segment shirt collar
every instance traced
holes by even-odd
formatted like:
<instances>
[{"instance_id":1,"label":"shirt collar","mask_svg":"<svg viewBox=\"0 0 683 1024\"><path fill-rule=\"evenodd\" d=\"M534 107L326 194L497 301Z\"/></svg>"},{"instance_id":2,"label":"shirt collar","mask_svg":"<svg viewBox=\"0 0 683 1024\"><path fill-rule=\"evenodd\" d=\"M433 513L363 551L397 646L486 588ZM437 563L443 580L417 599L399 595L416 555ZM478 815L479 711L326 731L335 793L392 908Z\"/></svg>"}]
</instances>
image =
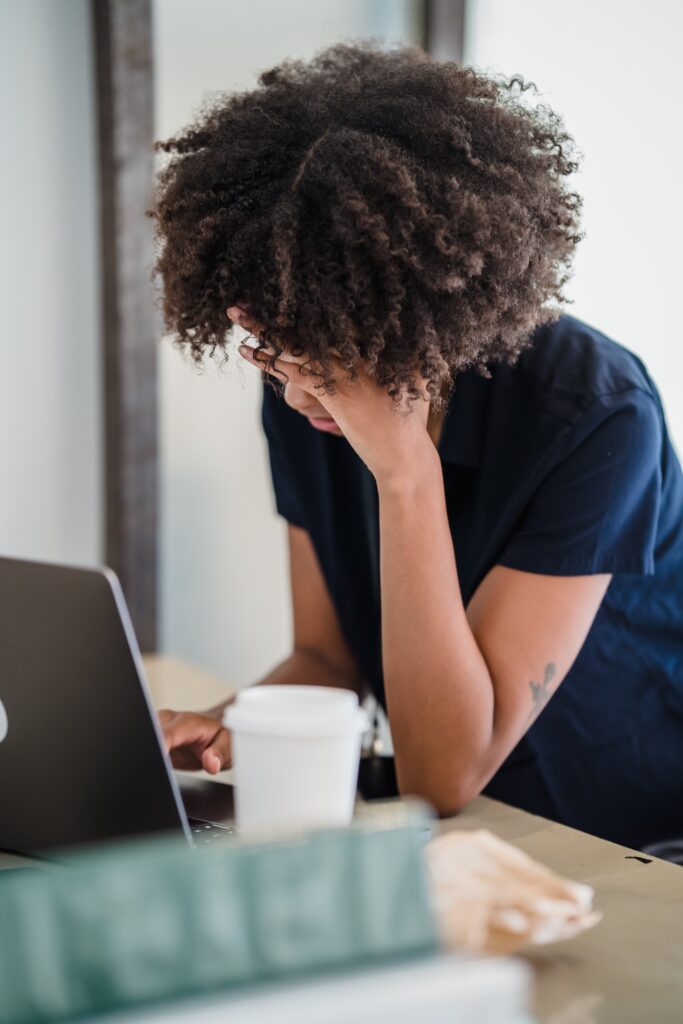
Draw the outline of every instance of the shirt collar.
<instances>
[{"instance_id":1,"label":"shirt collar","mask_svg":"<svg viewBox=\"0 0 683 1024\"><path fill-rule=\"evenodd\" d=\"M486 413L490 396L490 380L481 376L476 370L470 369L459 374L457 378L445 412L441 438L438 447L439 454L442 461L475 468L480 465L483 452L484 430Z\"/></svg>"}]
</instances>

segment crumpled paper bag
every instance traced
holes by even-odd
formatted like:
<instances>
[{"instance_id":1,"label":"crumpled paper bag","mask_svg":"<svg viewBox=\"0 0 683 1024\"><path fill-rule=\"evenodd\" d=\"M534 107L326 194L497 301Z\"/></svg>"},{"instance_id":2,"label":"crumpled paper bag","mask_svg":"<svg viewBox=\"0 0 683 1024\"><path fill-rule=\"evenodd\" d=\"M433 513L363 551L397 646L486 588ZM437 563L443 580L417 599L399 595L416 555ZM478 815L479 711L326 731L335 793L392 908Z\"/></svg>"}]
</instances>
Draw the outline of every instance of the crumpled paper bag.
<instances>
[{"instance_id":1,"label":"crumpled paper bag","mask_svg":"<svg viewBox=\"0 0 683 1024\"><path fill-rule=\"evenodd\" d=\"M484 829L448 832L426 843L425 856L441 940L447 947L499 954L511 953L528 944L545 944L569 938L598 923L602 915L592 910L593 890L590 886L564 879L521 851Z\"/></svg>"}]
</instances>

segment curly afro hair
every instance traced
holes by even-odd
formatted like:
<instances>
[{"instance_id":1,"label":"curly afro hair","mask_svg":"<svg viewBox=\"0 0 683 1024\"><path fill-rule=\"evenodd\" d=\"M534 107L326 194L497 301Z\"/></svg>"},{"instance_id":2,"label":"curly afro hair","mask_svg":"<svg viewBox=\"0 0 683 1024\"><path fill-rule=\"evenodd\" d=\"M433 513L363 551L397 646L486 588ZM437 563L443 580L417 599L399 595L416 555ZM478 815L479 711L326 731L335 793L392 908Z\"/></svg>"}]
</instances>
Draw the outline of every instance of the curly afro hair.
<instances>
[{"instance_id":1,"label":"curly afro hair","mask_svg":"<svg viewBox=\"0 0 683 1024\"><path fill-rule=\"evenodd\" d=\"M259 346L306 356L323 392L333 387L333 355L354 375L361 366L393 396L420 394L414 382L418 371L438 405L460 371L473 366L486 376L488 365L504 360L514 363L536 326L562 315L548 300L569 301L562 294L577 241L582 199L561 180L577 169L574 144L560 117L545 105L525 106L521 94L534 85L517 76L508 80L430 57L416 45L387 50L374 40L338 44L319 51L311 61L287 60L260 75L254 90L214 97L189 127L155 147L171 155L158 177L153 216L156 220L157 267L164 283L164 320L175 341L199 362L206 353L225 352L231 329L225 308L241 304L257 320Z\"/></svg>"}]
</instances>

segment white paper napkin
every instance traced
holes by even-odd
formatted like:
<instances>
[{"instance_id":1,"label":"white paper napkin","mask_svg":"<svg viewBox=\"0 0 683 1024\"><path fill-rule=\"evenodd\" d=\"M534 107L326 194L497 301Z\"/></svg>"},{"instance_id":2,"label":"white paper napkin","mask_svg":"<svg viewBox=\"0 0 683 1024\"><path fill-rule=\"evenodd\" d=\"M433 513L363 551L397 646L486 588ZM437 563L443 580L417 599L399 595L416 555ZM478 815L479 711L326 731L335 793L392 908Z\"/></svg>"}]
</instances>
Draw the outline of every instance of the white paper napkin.
<instances>
[{"instance_id":1,"label":"white paper napkin","mask_svg":"<svg viewBox=\"0 0 683 1024\"><path fill-rule=\"evenodd\" d=\"M430 841L424 849L441 938L446 947L494 953L511 953L527 944L545 944L569 938L598 923L602 915L592 909L594 891L590 886L565 879L534 860L522 851L484 830L448 832Z\"/></svg>"}]
</instances>

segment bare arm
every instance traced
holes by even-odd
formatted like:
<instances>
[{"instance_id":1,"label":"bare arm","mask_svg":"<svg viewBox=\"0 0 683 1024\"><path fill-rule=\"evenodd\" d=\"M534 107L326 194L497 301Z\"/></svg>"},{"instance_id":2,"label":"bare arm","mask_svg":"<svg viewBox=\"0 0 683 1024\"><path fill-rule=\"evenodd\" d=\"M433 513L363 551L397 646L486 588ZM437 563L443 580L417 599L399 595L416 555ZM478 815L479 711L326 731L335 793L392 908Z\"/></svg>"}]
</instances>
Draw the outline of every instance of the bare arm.
<instances>
[{"instance_id":1,"label":"bare arm","mask_svg":"<svg viewBox=\"0 0 683 1024\"><path fill-rule=\"evenodd\" d=\"M256 684L285 684L338 686L354 690L362 698L364 694L364 684L342 635L340 625L309 534L305 530L288 524L288 537L291 600L293 617L293 651ZM220 716L230 700L211 710Z\"/></svg>"},{"instance_id":2,"label":"bare arm","mask_svg":"<svg viewBox=\"0 0 683 1024\"><path fill-rule=\"evenodd\" d=\"M289 525L288 532L291 595L293 615L293 649L290 655L259 680L259 684L285 684L338 686L353 689L362 697L365 686L342 635L338 619L309 535L305 530ZM224 711L232 697L201 714L163 710L159 712L167 747L177 768L195 769L202 768L214 773L228 766L231 758L229 733L221 724Z\"/></svg>"},{"instance_id":3,"label":"bare arm","mask_svg":"<svg viewBox=\"0 0 683 1024\"><path fill-rule=\"evenodd\" d=\"M482 582L466 610L460 589L447 512L440 460L427 426L432 401L424 382L416 373L422 400L412 401L406 392L400 398L400 407L370 373L351 376L339 360L335 362L335 390L324 394L320 403L375 477L379 496L383 671L400 791L425 796L441 814L456 811L482 790L563 679L582 646L610 580L610 575L554 578L495 566ZM266 364L256 351L244 345L239 348L245 359L290 386L316 397L317 378L305 368L306 357L287 352Z\"/></svg>"},{"instance_id":4,"label":"bare arm","mask_svg":"<svg viewBox=\"0 0 683 1024\"><path fill-rule=\"evenodd\" d=\"M291 591L293 615L293 652L287 660L273 670L262 682L289 682L308 683L346 687L355 690L362 698L364 685L354 660L342 635L340 625L309 534L304 530L290 525L288 529Z\"/></svg>"},{"instance_id":5,"label":"bare arm","mask_svg":"<svg viewBox=\"0 0 683 1024\"><path fill-rule=\"evenodd\" d=\"M441 467L435 448L428 442L408 475L379 477L383 664L400 791L419 794L430 800L440 813L454 813L482 790L560 684L580 650L609 583L610 576L557 577L537 575L496 566L484 578L466 610L461 595L446 508Z\"/></svg>"}]
</instances>

